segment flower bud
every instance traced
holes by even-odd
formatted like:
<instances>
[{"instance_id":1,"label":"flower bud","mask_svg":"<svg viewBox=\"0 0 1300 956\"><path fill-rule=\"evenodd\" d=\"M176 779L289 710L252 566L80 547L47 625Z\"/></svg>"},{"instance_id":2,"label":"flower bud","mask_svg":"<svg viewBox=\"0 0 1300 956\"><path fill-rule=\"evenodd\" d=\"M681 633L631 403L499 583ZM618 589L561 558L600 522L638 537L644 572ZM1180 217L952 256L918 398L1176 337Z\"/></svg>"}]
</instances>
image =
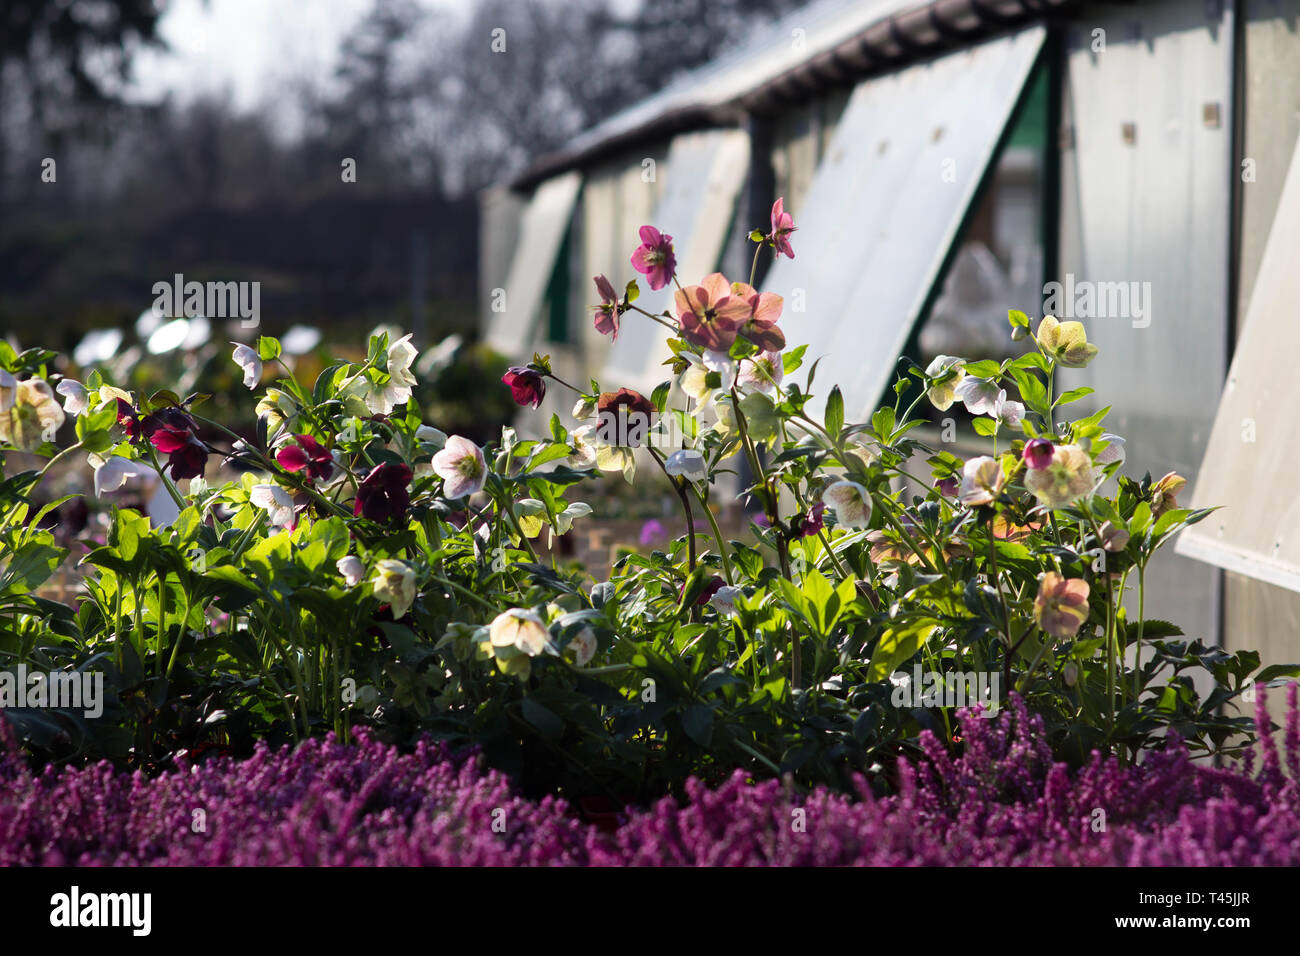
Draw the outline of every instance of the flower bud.
<instances>
[{"instance_id":1,"label":"flower bud","mask_svg":"<svg viewBox=\"0 0 1300 956\"><path fill-rule=\"evenodd\" d=\"M1046 439L1036 438L1026 443L1022 456L1023 460L1029 469L1038 470L1047 468L1052 462L1055 452L1054 444Z\"/></svg>"}]
</instances>

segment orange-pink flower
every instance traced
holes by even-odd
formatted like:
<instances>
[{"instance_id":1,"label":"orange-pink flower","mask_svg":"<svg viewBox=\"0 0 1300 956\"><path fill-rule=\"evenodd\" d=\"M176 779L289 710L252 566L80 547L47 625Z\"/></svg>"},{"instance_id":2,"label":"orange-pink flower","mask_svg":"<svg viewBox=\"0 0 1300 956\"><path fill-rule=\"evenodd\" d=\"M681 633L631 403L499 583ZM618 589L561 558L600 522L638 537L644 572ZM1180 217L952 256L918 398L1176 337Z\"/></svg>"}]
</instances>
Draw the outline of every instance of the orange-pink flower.
<instances>
[{"instance_id":1,"label":"orange-pink flower","mask_svg":"<svg viewBox=\"0 0 1300 956\"><path fill-rule=\"evenodd\" d=\"M703 348L723 352L728 351L742 328L753 316L753 305L744 297L733 293L732 287L721 273L712 273L699 284L677 290L674 299L683 337L688 341Z\"/></svg>"}]
</instances>

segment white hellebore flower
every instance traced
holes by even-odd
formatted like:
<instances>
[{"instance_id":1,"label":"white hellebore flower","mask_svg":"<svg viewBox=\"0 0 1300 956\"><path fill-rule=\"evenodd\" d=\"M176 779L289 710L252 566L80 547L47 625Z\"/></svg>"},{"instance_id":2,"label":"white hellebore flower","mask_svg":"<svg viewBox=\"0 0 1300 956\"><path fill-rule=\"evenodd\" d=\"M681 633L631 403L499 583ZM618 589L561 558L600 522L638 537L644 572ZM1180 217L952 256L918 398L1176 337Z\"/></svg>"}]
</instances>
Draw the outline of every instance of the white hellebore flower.
<instances>
[{"instance_id":1,"label":"white hellebore flower","mask_svg":"<svg viewBox=\"0 0 1300 956\"><path fill-rule=\"evenodd\" d=\"M263 373L263 363L257 351L247 345L231 342L235 346L232 356L233 360L243 371L243 384L251 390L255 388L260 381Z\"/></svg>"},{"instance_id":2,"label":"white hellebore flower","mask_svg":"<svg viewBox=\"0 0 1300 956\"><path fill-rule=\"evenodd\" d=\"M14 403L18 383L15 377L7 371L0 369L0 414L7 413Z\"/></svg>"},{"instance_id":3,"label":"white hellebore flower","mask_svg":"<svg viewBox=\"0 0 1300 956\"><path fill-rule=\"evenodd\" d=\"M979 456L965 461L959 492L959 501L969 506L985 505L993 502L1001 492L1005 481L1005 476L999 463L996 459L986 456Z\"/></svg>"},{"instance_id":4,"label":"white hellebore flower","mask_svg":"<svg viewBox=\"0 0 1300 956\"><path fill-rule=\"evenodd\" d=\"M364 578L364 566L357 556L348 555L337 561L336 567L349 587L354 587Z\"/></svg>"},{"instance_id":5,"label":"white hellebore flower","mask_svg":"<svg viewBox=\"0 0 1300 956\"><path fill-rule=\"evenodd\" d=\"M864 528L868 527L872 511L872 504L868 489L856 482L844 480L832 483L823 491L822 499L833 511L839 524L846 528Z\"/></svg>"},{"instance_id":6,"label":"white hellebore flower","mask_svg":"<svg viewBox=\"0 0 1300 956\"><path fill-rule=\"evenodd\" d=\"M1113 433L1103 433L1098 440L1108 442L1107 446L1096 455L1095 464L1103 466L1118 462L1123 462L1126 456L1125 447L1125 439Z\"/></svg>"},{"instance_id":7,"label":"white hellebore flower","mask_svg":"<svg viewBox=\"0 0 1300 956\"><path fill-rule=\"evenodd\" d=\"M265 483L255 485L250 489L249 498L250 503L267 511L273 526L279 527L289 524L293 518L293 500L291 495L277 484Z\"/></svg>"},{"instance_id":8,"label":"white hellebore flower","mask_svg":"<svg viewBox=\"0 0 1300 956\"><path fill-rule=\"evenodd\" d=\"M732 615L736 614L735 602L743 593L741 588L732 586L721 586L708 602L724 615Z\"/></svg>"},{"instance_id":9,"label":"white hellebore flower","mask_svg":"<svg viewBox=\"0 0 1300 956\"><path fill-rule=\"evenodd\" d=\"M993 412L1000 396L1005 400L1005 390L1000 390L996 381L967 375L954 389L955 398L963 402L968 412L973 415L980 415Z\"/></svg>"},{"instance_id":10,"label":"white hellebore flower","mask_svg":"<svg viewBox=\"0 0 1300 956\"><path fill-rule=\"evenodd\" d=\"M394 618L399 619L407 613L415 599L418 590L415 573L412 567L404 561L393 559L385 559L377 563L376 575L372 582L375 596L390 603Z\"/></svg>"},{"instance_id":11,"label":"white hellebore flower","mask_svg":"<svg viewBox=\"0 0 1300 956\"><path fill-rule=\"evenodd\" d=\"M572 652L576 666L583 667L593 659L597 649L597 639L590 627L585 627L569 640L565 648L566 652Z\"/></svg>"},{"instance_id":12,"label":"white hellebore flower","mask_svg":"<svg viewBox=\"0 0 1300 956\"><path fill-rule=\"evenodd\" d=\"M1019 402L1007 400L1005 389L999 391L998 395L991 413L999 424L1013 430L1022 430L1025 411L1024 405Z\"/></svg>"},{"instance_id":13,"label":"white hellebore flower","mask_svg":"<svg viewBox=\"0 0 1300 956\"><path fill-rule=\"evenodd\" d=\"M707 469L704 457L699 451L691 449L681 449L670 455L665 462L665 471L671 476L685 477L688 481L704 481L707 477Z\"/></svg>"},{"instance_id":14,"label":"white hellebore flower","mask_svg":"<svg viewBox=\"0 0 1300 956\"><path fill-rule=\"evenodd\" d=\"M153 473L151 468L141 462L121 456L113 455L106 458L90 453L88 460L94 470L94 489L97 497L105 493L119 490L131 479L146 476Z\"/></svg>"},{"instance_id":15,"label":"white hellebore flower","mask_svg":"<svg viewBox=\"0 0 1300 956\"><path fill-rule=\"evenodd\" d=\"M939 354L928 366L925 373L928 378L939 378L951 370L955 370L953 377L942 383L930 387L927 393L931 402L938 411L948 410L955 398L955 390L965 377L965 371L961 366L966 362L964 358Z\"/></svg>"},{"instance_id":16,"label":"white hellebore flower","mask_svg":"<svg viewBox=\"0 0 1300 956\"><path fill-rule=\"evenodd\" d=\"M688 368L680 375L679 384L684 393L703 406L708 402L713 392L707 384L706 380L710 369L704 365L700 358L692 353L682 353L688 361Z\"/></svg>"},{"instance_id":17,"label":"white hellebore flower","mask_svg":"<svg viewBox=\"0 0 1300 956\"><path fill-rule=\"evenodd\" d=\"M75 380L65 378L56 386L55 391L64 396L64 410L66 414L78 416L86 411L88 406L88 392L81 383Z\"/></svg>"},{"instance_id":18,"label":"white hellebore flower","mask_svg":"<svg viewBox=\"0 0 1300 956\"><path fill-rule=\"evenodd\" d=\"M773 395L783 379L783 360L779 351L765 351L743 361L736 384L743 390L760 392L769 396Z\"/></svg>"},{"instance_id":19,"label":"white hellebore flower","mask_svg":"<svg viewBox=\"0 0 1300 956\"><path fill-rule=\"evenodd\" d=\"M526 609L512 608L498 615L491 623L489 629L489 636L491 644L496 647L514 647L533 657L543 653L550 641L549 632L545 624L537 614Z\"/></svg>"},{"instance_id":20,"label":"white hellebore flower","mask_svg":"<svg viewBox=\"0 0 1300 956\"><path fill-rule=\"evenodd\" d=\"M584 425L569 433L569 443L575 452L566 459L568 465L575 470L582 470L595 468L597 464L597 454L600 444L597 438L593 433L597 427L593 425Z\"/></svg>"},{"instance_id":21,"label":"white hellebore flower","mask_svg":"<svg viewBox=\"0 0 1300 956\"><path fill-rule=\"evenodd\" d=\"M391 414L394 407L410 400L413 388L417 383L410 369L419 352L409 343L412 335L408 334L389 346L387 356L387 371L391 379L384 387L371 390L366 398L367 405L374 414Z\"/></svg>"},{"instance_id":22,"label":"white hellebore flower","mask_svg":"<svg viewBox=\"0 0 1300 956\"><path fill-rule=\"evenodd\" d=\"M13 390L12 400L6 399L7 408L0 413L0 441L9 442L23 451L31 452L37 449L46 441L52 441L55 433L64 423L65 415L48 383L38 377L17 382Z\"/></svg>"},{"instance_id":23,"label":"white hellebore flower","mask_svg":"<svg viewBox=\"0 0 1300 956\"><path fill-rule=\"evenodd\" d=\"M446 444L448 436L439 429L426 425L421 424L417 429L415 433L416 442L422 445L427 444L432 446L436 449L442 449Z\"/></svg>"},{"instance_id":24,"label":"white hellebore flower","mask_svg":"<svg viewBox=\"0 0 1300 956\"><path fill-rule=\"evenodd\" d=\"M474 443L463 437L454 435L448 438L444 448L432 457L432 465L434 472L444 479L444 494L449 500L474 495L484 487L487 471L482 450Z\"/></svg>"}]
</instances>

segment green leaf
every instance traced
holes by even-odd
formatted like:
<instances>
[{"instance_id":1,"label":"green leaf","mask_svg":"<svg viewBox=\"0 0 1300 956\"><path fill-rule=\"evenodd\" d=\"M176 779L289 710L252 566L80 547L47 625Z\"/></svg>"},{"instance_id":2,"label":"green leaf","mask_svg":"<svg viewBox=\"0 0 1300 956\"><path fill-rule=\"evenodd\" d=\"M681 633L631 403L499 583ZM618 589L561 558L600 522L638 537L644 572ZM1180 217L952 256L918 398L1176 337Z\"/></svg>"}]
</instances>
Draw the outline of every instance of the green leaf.
<instances>
[{"instance_id":1,"label":"green leaf","mask_svg":"<svg viewBox=\"0 0 1300 956\"><path fill-rule=\"evenodd\" d=\"M531 697L525 697L522 702L521 707L522 714L525 720L539 731L544 738L555 740L562 736L564 729L564 721L552 711Z\"/></svg>"},{"instance_id":2,"label":"green leaf","mask_svg":"<svg viewBox=\"0 0 1300 956\"><path fill-rule=\"evenodd\" d=\"M925 644L938 625L934 620L921 620L901 627L888 629L881 636L872 655L866 679L870 682L884 680L918 652Z\"/></svg>"},{"instance_id":3,"label":"green leaf","mask_svg":"<svg viewBox=\"0 0 1300 956\"><path fill-rule=\"evenodd\" d=\"M826 432L834 438L838 437L843 428L845 418L843 397L840 388L836 385L829 394L826 402L825 421Z\"/></svg>"},{"instance_id":4,"label":"green leaf","mask_svg":"<svg viewBox=\"0 0 1300 956\"><path fill-rule=\"evenodd\" d=\"M1089 395L1094 393L1094 389L1086 386L1069 390L1065 392L1055 400L1054 407L1072 403Z\"/></svg>"},{"instance_id":5,"label":"green leaf","mask_svg":"<svg viewBox=\"0 0 1300 956\"><path fill-rule=\"evenodd\" d=\"M690 738L701 747L709 747L712 741L713 713L712 708L705 704L695 704L683 711L681 718L683 729Z\"/></svg>"},{"instance_id":6,"label":"green leaf","mask_svg":"<svg viewBox=\"0 0 1300 956\"><path fill-rule=\"evenodd\" d=\"M1002 368L1000 363L990 358L978 361L966 363L963 366L968 375L985 379L996 379L1002 374Z\"/></svg>"},{"instance_id":7,"label":"green leaf","mask_svg":"<svg viewBox=\"0 0 1300 956\"><path fill-rule=\"evenodd\" d=\"M1017 310L1008 310L1008 320L1010 325L1013 329L1018 328L1028 328L1030 324L1030 319L1023 311Z\"/></svg>"},{"instance_id":8,"label":"green leaf","mask_svg":"<svg viewBox=\"0 0 1300 956\"><path fill-rule=\"evenodd\" d=\"M663 412L667 402L672 383L669 381L665 381L658 384L653 391L650 397L651 402L657 411Z\"/></svg>"},{"instance_id":9,"label":"green leaf","mask_svg":"<svg viewBox=\"0 0 1300 956\"><path fill-rule=\"evenodd\" d=\"M994 435L997 429L997 422L990 418L984 417L974 418L972 423L973 427L977 434L986 437L990 437Z\"/></svg>"},{"instance_id":10,"label":"green leaf","mask_svg":"<svg viewBox=\"0 0 1300 956\"><path fill-rule=\"evenodd\" d=\"M796 370L802 365L803 359L808 347L806 344L802 344L784 353L782 357L783 369L785 375L789 375Z\"/></svg>"}]
</instances>

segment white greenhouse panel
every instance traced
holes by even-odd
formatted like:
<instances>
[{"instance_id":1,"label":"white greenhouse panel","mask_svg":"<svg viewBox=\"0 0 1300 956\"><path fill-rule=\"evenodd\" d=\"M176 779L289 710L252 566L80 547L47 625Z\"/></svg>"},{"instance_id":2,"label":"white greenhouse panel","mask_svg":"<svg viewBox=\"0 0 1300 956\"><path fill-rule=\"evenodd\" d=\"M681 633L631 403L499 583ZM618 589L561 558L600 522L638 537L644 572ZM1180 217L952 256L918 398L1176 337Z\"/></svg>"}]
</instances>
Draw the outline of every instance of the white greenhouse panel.
<instances>
[{"instance_id":1,"label":"white greenhouse panel","mask_svg":"<svg viewBox=\"0 0 1300 956\"><path fill-rule=\"evenodd\" d=\"M1073 407L1084 413L1100 404L1113 406L1106 426L1127 440L1125 473L1135 477L1177 471L1194 485L1226 373L1232 165L1232 6L1158 0L1125 8L1097 7L1086 23L1074 25L1066 86L1074 146L1062 157L1073 192L1061 197L1074 233L1062 236L1059 283L1075 294L1062 296L1050 311L1083 321L1100 354L1086 370L1065 374L1060 388L1090 385L1098 394ZM1147 577L1146 614L1175 621L1190 637L1217 642L1220 605L1218 571L1167 551L1151 564ZM1105 31L1105 51L1093 50L1097 29Z\"/></svg>"},{"instance_id":2,"label":"white greenhouse panel","mask_svg":"<svg viewBox=\"0 0 1300 956\"><path fill-rule=\"evenodd\" d=\"M492 348L513 359L530 356L535 326L555 264L557 255L572 218L582 181L581 173L571 172L554 177L537 187L523 214L517 243L504 289L504 310L493 313L487 332L487 342Z\"/></svg>"},{"instance_id":3,"label":"white greenhouse panel","mask_svg":"<svg viewBox=\"0 0 1300 956\"><path fill-rule=\"evenodd\" d=\"M1179 552L1293 591L1300 591L1300 442L1293 409L1280 396L1300 364L1300 340L1296 338L1297 304L1300 300L1300 271L1295 268L1296 251L1300 248L1300 144L1295 149L1272 228L1266 244L1244 324L1192 496L1194 507L1224 506L1182 534L1176 548Z\"/></svg>"},{"instance_id":4,"label":"white greenhouse panel","mask_svg":"<svg viewBox=\"0 0 1300 956\"><path fill-rule=\"evenodd\" d=\"M717 130L680 135L673 140L667 158L658 171L663 191L650 224L672 237L680 283L690 285L716 270L732 223L737 199L746 177L749 163L749 136L741 130ZM624 316L618 341L611 347L601 382L604 388L631 387L648 393L668 375L662 363L667 357L668 329L635 312ZM629 259L638 241L634 232L622 252L626 267L618 274L636 277L641 293L636 304L652 314L671 308L674 286L651 292L644 276L633 272ZM620 280L611 275L617 289Z\"/></svg>"},{"instance_id":5,"label":"white greenhouse panel","mask_svg":"<svg viewBox=\"0 0 1300 956\"><path fill-rule=\"evenodd\" d=\"M779 258L767 275L763 287L786 297L782 326L790 344L810 343L808 361L823 357L817 373L819 401L833 382L841 386L850 420L865 416L892 380L896 362L953 243L1042 46L1045 31L1039 26L857 85L802 204L792 241L796 259Z\"/></svg>"}]
</instances>

